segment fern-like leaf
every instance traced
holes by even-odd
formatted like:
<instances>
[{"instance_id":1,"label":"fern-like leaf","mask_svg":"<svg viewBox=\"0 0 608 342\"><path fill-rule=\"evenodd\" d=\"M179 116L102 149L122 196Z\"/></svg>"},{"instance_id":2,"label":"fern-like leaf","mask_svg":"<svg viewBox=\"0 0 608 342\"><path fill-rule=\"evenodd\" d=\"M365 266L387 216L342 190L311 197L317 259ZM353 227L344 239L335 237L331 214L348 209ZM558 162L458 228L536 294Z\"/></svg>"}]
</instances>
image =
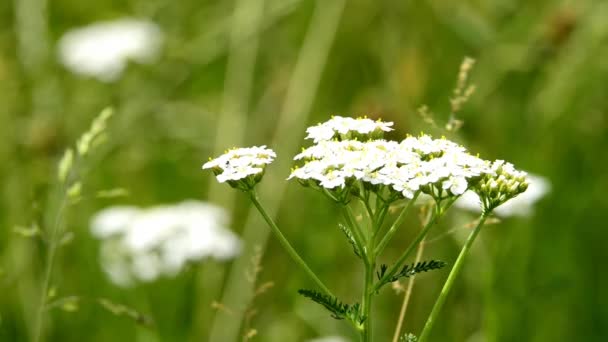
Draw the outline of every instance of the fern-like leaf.
<instances>
[{"instance_id":1,"label":"fern-like leaf","mask_svg":"<svg viewBox=\"0 0 608 342\"><path fill-rule=\"evenodd\" d=\"M332 317L339 320L343 319L347 319L356 324L361 324L365 321L366 317L362 316L360 304L356 303L352 305L346 304L335 297L312 290L301 289L297 292L303 296L308 298L324 307L330 312Z\"/></svg>"},{"instance_id":2,"label":"fern-like leaf","mask_svg":"<svg viewBox=\"0 0 608 342\"><path fill-rule=\"evenodd\" d=\"M390 282L394 282L404 277L410 277L418 273L426 272L437 269L441 269L447 265L445 262L436 260L428 260L403 266L401 270L394 275L385 280L380 286L379 288ZM379 280L383 278L389 266L382 264L379 271L376 272Z\"/></svg>"},{"instance_id":3,"label":"fern-like leaf","mask_svg":"<svg viewBox=\"0 0 608 342\"><path fill-rule=\"evenodd\" d=\"M361 258L361 253L354 238L353 234L350 229L346 226L340 223L339 226L340 229L346 237L351 245L353 249L354 254L358 257Z\"/></svg>"}]
</instances>

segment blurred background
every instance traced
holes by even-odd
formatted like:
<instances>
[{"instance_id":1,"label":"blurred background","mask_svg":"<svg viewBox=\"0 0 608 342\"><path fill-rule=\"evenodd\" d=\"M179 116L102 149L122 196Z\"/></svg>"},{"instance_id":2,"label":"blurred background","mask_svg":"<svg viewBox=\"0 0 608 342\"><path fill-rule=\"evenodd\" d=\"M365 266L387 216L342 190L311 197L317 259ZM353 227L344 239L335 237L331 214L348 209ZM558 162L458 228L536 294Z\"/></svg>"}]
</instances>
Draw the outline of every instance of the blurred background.
<instances>
[{"instance_id":1,"label":"blurred background","mask_svg":"<svg viewBox=\"0 0 608 342\"><path fill-rule=\"evenodd\" d=\"M326 283L346 302L358 301L363 271L337 227L337 209L321 195L285 180L308 127L333 115L366 116L395 122L394 139L423 131L457 140L486 159L504 159L547 180L552 189L523 216L507 216L483 230L432 334L433 341L608 341L608 283L606 274L608 205L608 2L600 0L577 1L541 0L396 1L330 0L236 0L232 1L106 0L2 0L0 4L0 172L0 341L28 341L33 338L47 249L41 239L15 227L42 226L53 212L57 162L105 106L114 107L105 145L88 160L83 180L83 199L67 208L63 228L71 234L58 251L50 284L56 298L78 297L73 306L59 305L46 311L46 341L303 341L328 335L357 340L347 323L333 320L318 306L296 295L299 288L315 287L284 253L242 194L216 183L211 173L199 169L206 160L233 146L268 145L280 155L260 185L261 200L275 215L286 236ZM228 227L243 241L239 256L233 259L201 258L176 274L118 287L105 273L100 261L100 240L90 233L91 218L101 209L115 205L152 206L182 202L187 199L208 201L224 208L231 219ZM454 262L475 213L453 209L432 233L424 252L426 257ZM449 270L445 269L418 277L402 331L419 333ZM384 288L374 305L376 341L391 341L404 294ZM477 91L455 116L464 123L456 133L443 129L450 116L450 100L465 55L477 60L469 76ZM413 214L381 261L393 261L420 227L419 219ZM97 191L118 188L127 196L87 196ZM436 125L417 111L426 104ZM94 31L72 31L98 23Z\"/></svg>"}]
</instances>

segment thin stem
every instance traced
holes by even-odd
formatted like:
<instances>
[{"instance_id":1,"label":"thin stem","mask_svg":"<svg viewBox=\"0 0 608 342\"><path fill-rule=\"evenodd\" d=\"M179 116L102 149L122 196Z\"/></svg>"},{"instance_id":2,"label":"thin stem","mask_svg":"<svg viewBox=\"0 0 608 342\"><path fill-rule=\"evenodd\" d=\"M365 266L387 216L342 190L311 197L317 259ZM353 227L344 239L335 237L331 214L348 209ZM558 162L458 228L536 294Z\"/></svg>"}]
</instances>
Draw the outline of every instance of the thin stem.
<instances>
[{"instance_id":1,"label":"thin stem","mask_svg":"<svg viewBox=\"0 0 608 342\"><path fill-rule=\"evenodd\" d=\"M439 211L435 211L431 218L408 247L405 251L394 264L377 283L374 288L374 292L379 290L380 287L398 271L402 266L404 262L424 238L427 234L430 229L440 216Z\"/></svg>"},{"instance_id":2,"label":"thin stem","mask_svg":"<svg viewBox=\"0 0 608 342\"><path fill-rule=\"evenodd\" d=\"M390 205L396 198L396 196L392 195L385 201L383 199L383 205L378 215L377 222L377 229L375 230L373 238L376 239L377 235L381 229L386 215L389 209Z\"/></svg>"},{"instance_id":3,"label":"thin stem","mask_svg":"<svg viewBox=\"0 0 608 342\"><path fill-rule=\"evenodd\" d=\"M383 251L405 219L409 210L413 205L419 195L419 191L415 195L408 203L401 212L395 221L389 229L383 238L377 246L375 250L375 254L378 255Z\"/></svg>"},{"instance_id":4,"label":"thin stem","mask_svg":"<svg viewBox=\"0 0 608 342\"><path fill-rule=\"evenodd\" d=\"M413 291L413 288L416 277L416 275L409 277L408 286L404 295L404 299L401 307L400 312L395 331L392 342L398 342L403 324L405 316L411 295ZM418 263L421 259L423 254L424 248L424 241L419 244L419 245L414 263Z\"/></svg>"},{"instance_id":5,"label":"thin stem","mask_svg":"<svg viewBox=\"0 0 608 342\"><path fill-rule=\"evenodd\" d=\"M255 190L250 191L250 197L253 203L268 224L275 235L279 241L286 250L291 257L311 278L325 293L331 296L335 296L332 293L317 276L295 250L281 232L277 225L267 213L264 209L259 201Z\"/></svg>"},{"instance_id":6,"label":"thin stem","mask_svg":"<svg viewBox=\"0 0 608 342\"><path fill-rule=\"evenodd\" d=\"M37 342L41 341L46 305L46 300L48 295L53 269L57 245L57 237L59 234L60 227L66 200L65 193L65 188L61 188L62 197L50 231L50 235L48 240L47 255L45 273L40 296L40 301L37 312L36 324L34 332L33 341Z\"/></svg>"},{"instance_id":7,"label":"thin stem","mask_svg":"<svg viewBox=\"0 0 608 342\"><path fill-rule=\"evenodd\" d=\"M369 203L370 195L370 191L364 189L363 184L361 184L361 185L363 196L360 195L356 197L360 200L364 207L366 211L366 213L371 222L373 222L375 218L373 209L371 207Z\"/></svg>"},{"instance_id":8,"label":"thin stem","mask_svg":"<svg viewBox=\"0 0 608 342\"><path fill-rule=\"evenodd\" d=\"M422 332L419 338L419 342L423 342L427 340L431 330L452 287L456 278L460 272L463 266L465 258L466 258L475 239L479 233L488 215L485 211L481 216L478 224L470 234L457 259L454 265L432 310L426 322Z\"/></svg>"},{"instance_id":9,"label":"thin stem","mask_svg":"<svg viewBox=\"0 0 608 342\"><path fill-rule=\"evenodd\" d=\"M361 334L361 340L364 342L372 342L372 336L373 326L372 321L372 307L373 293L371 290L374 285L374 274L376 266L375 242L372 235L366 240L367 254L367 262L365 262L365 275L364 290L362 296L362 309L365 320L363 323ZM371 234L378 229L377 222L373 214L370 218L370 228L369 233ZM349 213L352 217L352 212Z\"/></svg>"}]
</instances>

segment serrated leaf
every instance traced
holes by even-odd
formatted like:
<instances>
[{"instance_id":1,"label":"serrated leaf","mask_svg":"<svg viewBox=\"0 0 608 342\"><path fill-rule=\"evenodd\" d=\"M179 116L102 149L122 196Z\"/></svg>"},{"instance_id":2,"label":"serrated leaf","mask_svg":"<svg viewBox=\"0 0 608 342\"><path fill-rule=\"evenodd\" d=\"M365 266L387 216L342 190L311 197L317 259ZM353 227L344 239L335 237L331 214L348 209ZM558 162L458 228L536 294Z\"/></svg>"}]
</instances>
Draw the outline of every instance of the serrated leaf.
<instances>
[{"instance_id":1,"label":"serrated leaf","mask_svg":"<svg viewBox=\"0 0 608 342\"><path fill-rule=\"evenodd\" d=\"M346 304L335 297L312 290L301 289L297 292L303 296L308 298L324 307L330 312L332 317L339 320L343 319L347 319L356 324L360 325L365 321L366 317L362 315L360 305L356 303L352 305Z\"/></svg>"},{"instance_id":2,"label":"serrated leaf","mask_svg":"<svg viewBox=\"0 0 608 342\"><path fill-rule=\"evenodd\" d=\"M378 288L379 289L383 286L391 282L397 281L401 278L406 277L410 277L418 273L427 272L433 270L440 269L448 265L445 262L436 260L428 260L403 266L403 268L398 272L384 281ZM383 264L380 267L380 271L376 272L379 280L381 280L385 275L387 269L388 269L387 265Z\"/></svg>"},{"instance_id":3,"label":"serrated leaf","mask_svg":"<svg viewBox=\"0 0 608 342\"><path fill-rule=\"evenodd\" d=\"M340 223L339 222L339 227L346 237L351 245L353 249L354 254L358 257L361 258L361 253L358 247L353 235L351 231L347 226Z\"/></svg>"}]
</instances>

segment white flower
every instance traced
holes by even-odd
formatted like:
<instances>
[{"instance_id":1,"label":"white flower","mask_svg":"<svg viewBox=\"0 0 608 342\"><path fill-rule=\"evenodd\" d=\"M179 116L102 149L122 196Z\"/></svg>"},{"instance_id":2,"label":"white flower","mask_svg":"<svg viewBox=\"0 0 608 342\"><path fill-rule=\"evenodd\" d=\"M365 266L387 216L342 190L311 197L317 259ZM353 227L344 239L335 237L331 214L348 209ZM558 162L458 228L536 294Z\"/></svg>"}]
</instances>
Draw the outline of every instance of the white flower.
<instances>
[{"instance_id":1,"label":"white flower","mask_svg":"<svg viewBox=\"0 0 608 342\"><path fill-rule=\"evenodd\" d=\"M246 180L251 176L255 176L263 173L265 166L269 164L276 158L276 154L273 150L266 148L266 146L232 149L217 158L211 160L202 166L203 169L212 169L216 175L219 182L234 182L242 180ZM255 183L260 180L254 180Z\"/></svg>"},{"instance_id":2,"label":"white flower","mask_svg":"<svg viewBox=\"0 0 608 342\"><path fill-rule=\"evenodd\" d=\"M532 214L534 204L551 191L551 184L546 178L532 174L528 174L527 179L529 184L527 190L521 194L513 198L494 209L493 213L504 218L514 216L527 217ZM453 204L459 208L472 211L481 212L481 202L478 195L472 191L468 191Z\"/></svg>"},{"instance_id":3,"label":"white flower","mask_svg":"<svg viewBox=\"0 0 608 342\"><path fill-rule=\"evenodd\" d=\"M195 201L187 201L175 205L161 206L145 209L139 209L135 207L112 207L101 211L92 219L91 228L94 235L102 240L101 253L101 261L103 269L114 283L121 286L128 286L137 281L150 282L162 275L176 275L187 263L210 257L219 260L226 260L234 257L240 252L240 240L227 229L227 216L223 209L207 203Z\"/></svg>"},{"instance_id":4,"label":"white flower","mask_svg":"<svg viewBox=\"0 0 608 342\"><path fill-rule=\"evenodd\" d=\"M430 186L434 187L435 195L445 197L440 194L446 191L455 196L463 194L469 186L468 180L491 172L489 162L470 155L462 146L445 139L433 139L426 134L417 138L409 137L399 143L380 139L363 142L356 140L322 140L295 156L294 160L303 160L304 164L294 169L288 179L296 178L308 185L310 180L315 185L328 189L342 188L356 180L375 185L385 185L400 193L404 198L412 198L418 190L431 191Z\"/></svg>"},{"instance_id":5,"label":"white flower","mask_svg":"<svg viewBox=\"0 0 608 342\"><path fill-rule=\"evenodd\" d=\"M116 206L109 210L105 210L97 214L92 222L91 229L94 236L103 239L117 234L121 234L127 225L134 217L141 212L138 208L130 206Z\"/></svg>"},{"instance_id":6,"label":"white flower","mask_svg":"<svg viewBox=\"0 0 608 342\"><path fill-rule=\"evenodd\" d=\"M366 137L374 133L380 134L384 132L392 131L392 122L375 121L367 118L354 118L337 116L333 116L329 121L310 127L306 131L308 134L306 139L311 139L316 143L333 139L334 138L339 138L342 140L348 139L347 135L350 133L354 133L356 138L357 136Z\"/></svg>"},{"instance_id":7,"label":"white flower","mask_svg":"<svg viewBox=\"0 0 608 342\"><path fill-rule=\"evenodd\" d=\"M466 149L462 146L455 143L444 138L440 139L434 139L427 135L422 135L418 137L409 136L400 143L407 149L410 149L417 152L422 156L447 153L459 153L466 152Z\"/></svg>"},{"instance_id":8,"label":"white flower","mask_svg":"<svg viewBox=\"0 0 608 342\"><path fill-rule=\"evenodd\" d=\"M152 22L127 18L97 23L85 27L72 30L64 34L58 43L60 60L71 72L94 77L105 82L114 81L120 77L127 64L131 60L140 63L150 63L157 57L162 40L162 35L158 26Z\"/></svg>"},{"instance_id":9,"label":"white flower","mask_svg":"<svg viewBox=\"0 0 608 342\"><path fill-rule=\"evenodd\" d=\"M442 186L444 190L450 190L452 194L457 195L461 195L467 190L468 184L466 178L461 176L462 177L451 177L442 183Z\"/></svg>"}]
</instances>

